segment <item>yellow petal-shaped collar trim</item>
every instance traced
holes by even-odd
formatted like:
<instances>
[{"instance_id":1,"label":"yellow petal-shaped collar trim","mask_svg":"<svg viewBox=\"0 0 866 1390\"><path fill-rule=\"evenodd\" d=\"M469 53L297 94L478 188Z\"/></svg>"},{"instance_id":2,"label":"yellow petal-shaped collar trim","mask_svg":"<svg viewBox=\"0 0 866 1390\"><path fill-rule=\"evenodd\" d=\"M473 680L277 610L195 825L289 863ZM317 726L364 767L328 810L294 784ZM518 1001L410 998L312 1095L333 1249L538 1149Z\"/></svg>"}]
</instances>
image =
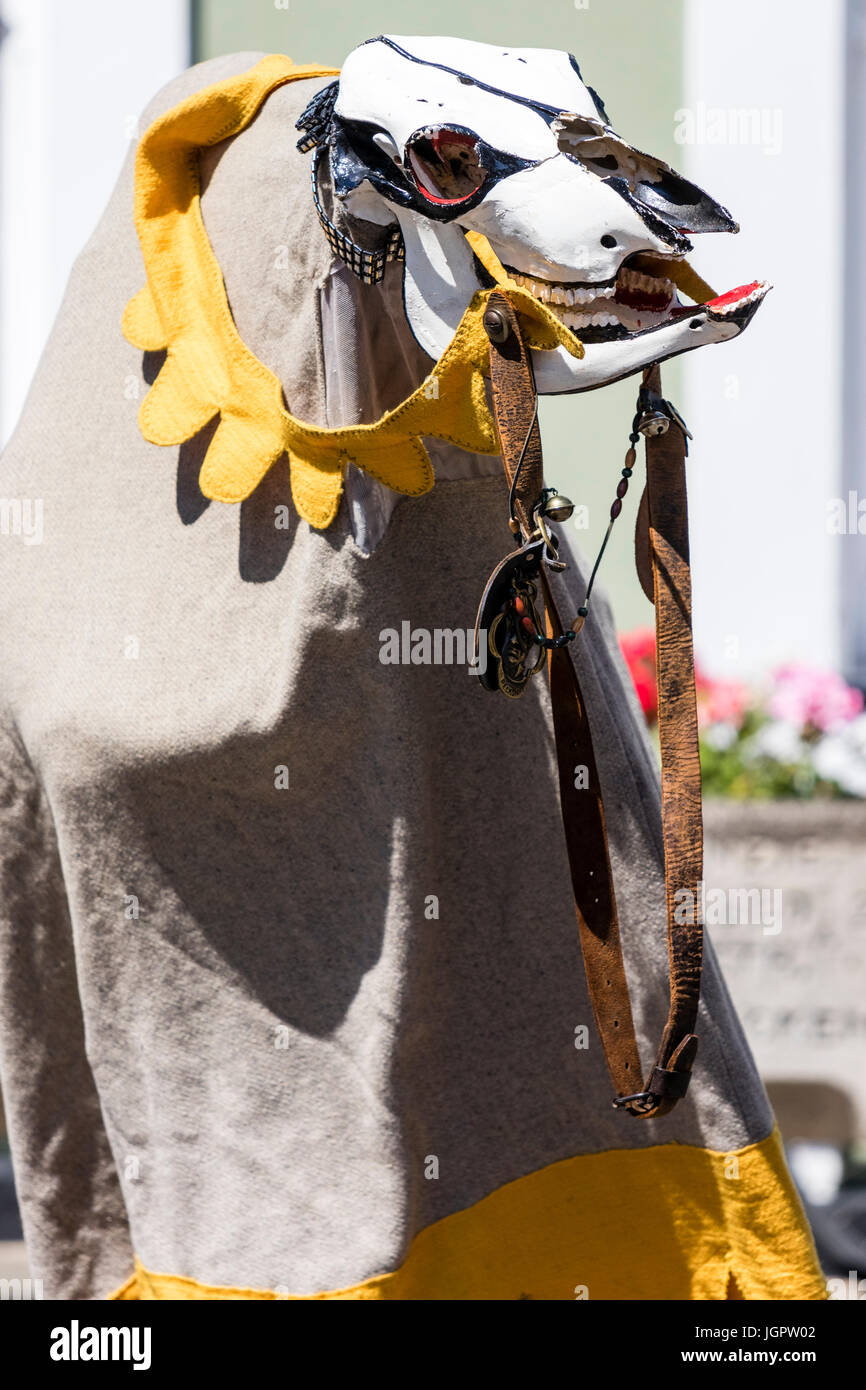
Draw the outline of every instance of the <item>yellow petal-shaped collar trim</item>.
<instances>
[{"instance_id":1,"label":"yellow petal-shaped collar trim","mask_svg":"<svg viewBox=\"0 0 866 1390\"><path fill-rule=\"evenodd\" d=\"M135 171L135 217L148 283L127 305L123 319L124 336L140 350L166 350L166 361L140 409L139 422L144 438L159 445L178 445L190 438L218 414L220 418L202 465L199 482L205 497L226 503L245 500L284 452L289 456L293 499L300 516L317 528L327 527L337 514L346 464L352 462L399 493L419 496L433 487L433 470L421 436L437 437L474 453L498 453L495 429L486 401L483 379L488 370L488 340L481 320L490 290L475 293L447 349L417 391L375 423L328 430L297 420L285 410L280 380L244 346L231 316L222 275L205 230L200 207L198 150L237 134L249 124L269 94L284 83L308 77L333 76L337 70L313 65L298 66L282 55L270 55L243 74L205 88L154 120L137 147ZM583 356L583 347L552 312L509 279L484 237L469 233L474 252L513 301L530 347L550 350L562 345L575 357Z\"/></svg>"}]
</instances>

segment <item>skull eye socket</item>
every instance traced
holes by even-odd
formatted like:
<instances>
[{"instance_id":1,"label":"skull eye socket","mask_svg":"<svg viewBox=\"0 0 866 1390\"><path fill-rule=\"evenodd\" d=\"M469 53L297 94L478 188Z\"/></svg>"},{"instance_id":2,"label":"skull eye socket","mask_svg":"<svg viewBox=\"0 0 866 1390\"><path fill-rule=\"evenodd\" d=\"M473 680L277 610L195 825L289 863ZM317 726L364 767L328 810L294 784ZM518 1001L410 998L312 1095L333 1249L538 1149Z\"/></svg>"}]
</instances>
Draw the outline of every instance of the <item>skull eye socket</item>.
<instances>
[{"instance_id":1,"label":"skull eye socket","mask_svg":"<svg viewBox=\"0 0 866 1390\"><path fill-rule=\"evenodd\" d=\"M406 166L410 169L417 188L425 199L438 205L452 205L464 202L473 196L484 183L487 173L481 161L478 137L467 131L445 126L427 127L410 137L406 145Z\"/></svg>"}]
</instances>

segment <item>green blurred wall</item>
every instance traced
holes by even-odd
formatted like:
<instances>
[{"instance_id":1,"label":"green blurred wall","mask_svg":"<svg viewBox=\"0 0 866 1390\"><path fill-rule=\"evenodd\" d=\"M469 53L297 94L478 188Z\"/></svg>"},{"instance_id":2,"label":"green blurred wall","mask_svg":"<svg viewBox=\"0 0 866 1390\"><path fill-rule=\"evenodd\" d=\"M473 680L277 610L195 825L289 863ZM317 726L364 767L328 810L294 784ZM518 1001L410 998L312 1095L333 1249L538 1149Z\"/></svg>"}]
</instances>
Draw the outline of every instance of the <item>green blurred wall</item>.
<instances>
[{"instance_id":1,"label":"green blurred wall","mask_svg":"<svg viewBox=\"0 0 866 1390\"><path fill-rule=\"evenodd\" d=\"M575 53L585 79L601 93L614 126L629 140L677 165L673 114L681 104L682 22L683 0L534 0L499 0L494 4L469 4L454 0L438 0L435 10L418 0L373 0L369 3L339 4L321 0L193 0L194 53L196 60L238 50L282 51L298 62L318 61L337 67L350 49L378 33L415 34L440 33L517 46L561 48ZM547 478L589 509L590 528L578 536L585 550L594 553L604 530L627 442L637 383L635 379L584 395L544 400L541 411ZM603 563L601 578L612 597L621 631L650 622L652 611L637 584L632 557L633 522L640 489L633 488ZM679 370L675 362L665 369L666 394L679 398Z\"/></svg>"}]
</instances>

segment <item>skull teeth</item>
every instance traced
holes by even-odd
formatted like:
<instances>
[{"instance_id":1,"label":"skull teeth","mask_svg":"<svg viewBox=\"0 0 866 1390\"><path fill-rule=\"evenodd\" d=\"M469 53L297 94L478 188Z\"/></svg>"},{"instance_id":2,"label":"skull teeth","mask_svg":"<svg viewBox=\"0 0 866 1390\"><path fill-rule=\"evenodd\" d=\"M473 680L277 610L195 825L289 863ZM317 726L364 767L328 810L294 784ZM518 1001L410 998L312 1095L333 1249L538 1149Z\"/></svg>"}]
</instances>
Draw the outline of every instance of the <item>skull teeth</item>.
<instances>
[{"instance_id":1,"label":"skull teeth","mask_svg":"<svg viewBox=\"0 0 866 1390\"><path fill-rule=\"evenodd\" d=\"M614 283L610 285L576 286L548 281L516 272L511 272L514 282L541 302L549 305L569 327L604 326L623 323L623 319L603 311L600 302L607 301L606 308L613 309L615 299L619 291L644 294L664 299L666 306L674 299L675 287L669 279L650 275L622 266ZM597 312L569 313L578 306L588 309L590 305Z\"/></svg>"},{"instance_id":2,"label":"skull teeth","mask_svg":"<svg viewBox=\"0 0 866 1390\"><path fill-rule=\"evenodd\" d=\"M527 291L542 302L566 306L572 306L576 304L588 304L598 299L613 298L616 292L616 285L592 287L572 287L562 283L557 284L514 272L512 277L516 284Z\"/></svg>"},{"instance_id":3,"label":"skull teeth","mask_svg":"<svg viewBox=\"0 0 866 1390\"><path fill-rule=\"evenodd\" d=\"M565 310L557 315L568 328L575 330L591 327L622 326L622 320L615 314L604 312L598 312L590 314Z\"/></svg>"},{"instance_id":4,"label":"skull teeth","mask_svg":"<svg viewBox=\"0 0 866 1390\"><path fill-rule=\"evenodd\" d=\"M674 287L671 281L666 278L650 276L627 267L621 267L617 279L617 287L634 291L641 290L654 295L666 294L669 298L673 295Z\"/></svg>"},{"instance_id":5,"label":"skull teeth","mask_svg":"<svg viewBox=\"0 0 866 1390\"><path fill-rule=\"evenodd\" d=\"M581 312L573 309L552 306L553 311L566 327L575 332L592 327L621 327L631 332L650 327L654 327L665 321L668 311L636 310L613 304L609 307L616 312L599 311L592 313Z\"/></svg>"}]
</instances>

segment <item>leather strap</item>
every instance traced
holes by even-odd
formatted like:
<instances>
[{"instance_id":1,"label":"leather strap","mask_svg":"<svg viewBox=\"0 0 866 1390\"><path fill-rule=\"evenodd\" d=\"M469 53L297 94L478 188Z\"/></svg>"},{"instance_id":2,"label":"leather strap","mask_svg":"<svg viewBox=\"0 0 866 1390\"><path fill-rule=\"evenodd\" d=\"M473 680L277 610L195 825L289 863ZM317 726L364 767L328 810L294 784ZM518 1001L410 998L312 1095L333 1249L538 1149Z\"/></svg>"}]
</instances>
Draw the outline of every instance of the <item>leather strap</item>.
<instances>
[{"instance_id":1,"label":"leather strap","mask_svg":"<svg viewBox=\"0 0 866 1390\"><path fill-rule=\"evenodd\" d=\"M579 935L591 1004L612 1082L618 1095L633 1094L641 1089L642 1077L620 937L600 784L586 708L574 662L565 646L549 650L548 669L562 815ZM542 576L547 636L559 637L564 629L546 576Z\"/></svg>"},{"instance_id":2,"label":"leather strap","mask_svg":"<svg viewBox=\"0 0 866 1390\"><path fill-rule=\"evenodd\" d=\"M540 430L537 418L537 397L530 357L524 343L514 308L503 291L494 291L489 298L483 322L490 338L490 361L494 411L503 464L510 491L511 515L518 522L524 538L528 538L534 528L532 509L543 489L543 463Z\"/></svg>"},{"instance_id":3,"label":"leather strap","mask_svg":"<svg viewBox=\"0 0 866 1390\"><path fill-rule=\"evenodd\" d=\"M690 1069L698 1045L694 1035L699 1000L703 949L703 926L700 907L700 887L703 871L703 841L701 779L691 613L691 587L686 479L686 441L682 430L672 423L666 433L646 439L649 528L656 616L656 652L664 851L670 975L670 1009L656 1064L659 1070L677 1072ZM654 364L644 373L644 386L661 396L660 365Z\"/></svg>"},{"instance_id":4,"label":"leather strap","mask_svg":"<svg viewBox=\"0 0 866 1390\"><path fill-rule=\"evenodd\" d=\"M669 1013L654 1065L643 1083L619 930L602 797L589 720L575 664L565 644L549 648L548 668L563 822L580 940L590 999L616 1097L613 1104L639 1117L666 1114L685 1093L697 1049L694 1031L700 990L702 927L699 911L699 884L702 872L701 794L691 629L684 435L673 422L666 433L647 440L647 491L642 504L646 521L635 545L646 561L641 578L647 580L650 560L656 611L660 738L662 757L662 805L670 982ZM503 291L493 291L484 320L489 334L493 405L505 473L511 490L512 513L526 543L536 540L534 510L543 489L543 467L531 362L513 307ZM565 630L543 566L540 573L548 639L563 638ZM660 395L660 371L656 364L644 374L644 385Z\"/></svg>"},{"instance_id":5,"label":"leather strap","mask_svg":"<svg viewBox=\"0 0 866 1390\"><path fill-rule=\"evenodd\" d=\"M645 595L651 603L655 603L652 557L649 532L649 498L648 489L645 485L639 504L635 525L635 561L638 578Z\"/></svg>"}]
</instances>

